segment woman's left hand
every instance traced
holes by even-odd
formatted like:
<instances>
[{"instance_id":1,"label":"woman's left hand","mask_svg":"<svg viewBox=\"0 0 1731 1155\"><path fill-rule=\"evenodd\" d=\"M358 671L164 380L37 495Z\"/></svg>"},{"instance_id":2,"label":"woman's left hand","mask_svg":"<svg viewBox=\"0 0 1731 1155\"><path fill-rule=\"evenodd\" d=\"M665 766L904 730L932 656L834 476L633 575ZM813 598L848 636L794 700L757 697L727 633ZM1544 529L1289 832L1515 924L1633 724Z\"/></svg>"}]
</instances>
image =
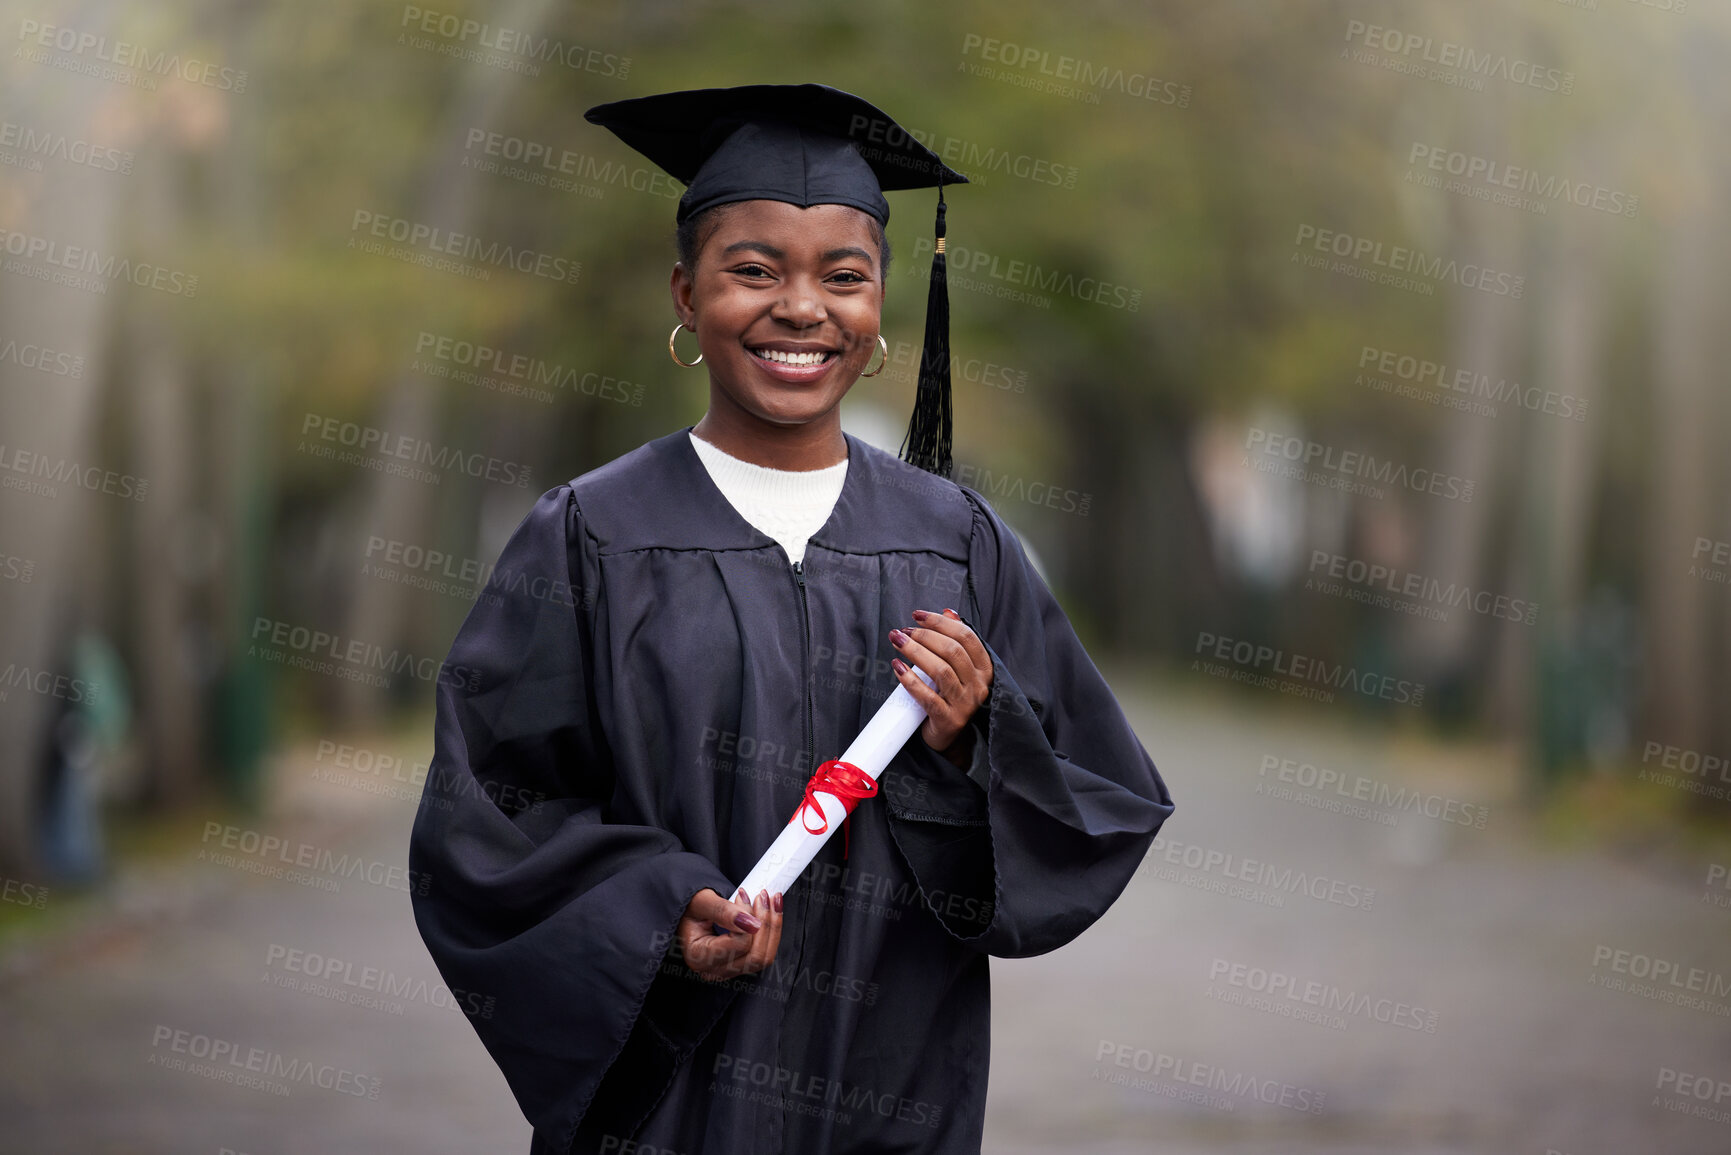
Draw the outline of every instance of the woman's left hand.
<instances>
[{"instance_id":1,"label":"woman's left hand","mask_svg":"<svg viewBox=\"0 0 1731 1155\"><path fill-rule=\"evenodd\" d=\"M912 611L917 627L890 631L890 640L902 657L891 662L901 683L928 714L920 732L924 741L954 764L965 767L972 756L972 732L968 724L989 696L993 672L992 659L974 631L950 608L941 613L919 610ZM936 689L927 686L909 666L916 666L933 679Z\"/></svg>"}]
</instances>

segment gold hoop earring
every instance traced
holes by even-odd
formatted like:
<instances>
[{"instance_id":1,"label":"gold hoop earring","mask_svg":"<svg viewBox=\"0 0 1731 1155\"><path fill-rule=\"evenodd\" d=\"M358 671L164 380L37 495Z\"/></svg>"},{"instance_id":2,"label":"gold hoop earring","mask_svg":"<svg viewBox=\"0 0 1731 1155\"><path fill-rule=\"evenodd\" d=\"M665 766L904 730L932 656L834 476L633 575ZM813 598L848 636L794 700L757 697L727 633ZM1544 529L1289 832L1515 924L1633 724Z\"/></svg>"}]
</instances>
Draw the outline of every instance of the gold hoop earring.
<instances>
[{"instance_id":1,"label":"gold hoop earring","mask_svg":"<svg viewBox=\"0 0 1731 1155\"><path fill-rule=\"evenodd\" d=\"M861 377L874 377L881 373L887 364L888 358L888 354L887 343L881 333L877 337L882 353L882 360L878 368L868 373L862 373Z\"/></svg>"},{"instance_id":2,"label":"gold hoop earring","mask_svg":"<svg viewBox=\"0 0 1731 1155\"><path fill-rule=\"evenodd\" d=\"M677 333L683 328L687 327L680 321L670 335L668 345L670 356L675 363L683 367L693 367L702 362L703 356L701 352L693 362L685 362L678 357L674 343ZM695 336L695 329L690 330Z\"/></svg>"}]
</instances>

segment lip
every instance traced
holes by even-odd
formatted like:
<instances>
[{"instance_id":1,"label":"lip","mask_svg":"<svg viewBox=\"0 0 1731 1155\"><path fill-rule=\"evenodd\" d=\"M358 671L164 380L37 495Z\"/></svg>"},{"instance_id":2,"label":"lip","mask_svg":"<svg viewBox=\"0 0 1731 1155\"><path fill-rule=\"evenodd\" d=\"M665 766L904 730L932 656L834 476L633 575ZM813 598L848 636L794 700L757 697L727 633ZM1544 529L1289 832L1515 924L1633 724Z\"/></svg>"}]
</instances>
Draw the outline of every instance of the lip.
<instances>
[{"instance_id":1,"label":"lip","mask_svg":"<svg viewBox=\"0 0 1731 1155\"><path fill-rule=\"evenodd\" d=\"M774 378L791 383L807 383L823 377L840 360L840 351L826 347L776 341L746 347L747 353L759 369ZM753 348L761 348L790 353L819 352L830 354L825 360L813 365L803 366L792 366L766 360L755 353Z\"/></svg>"}]
</instances>

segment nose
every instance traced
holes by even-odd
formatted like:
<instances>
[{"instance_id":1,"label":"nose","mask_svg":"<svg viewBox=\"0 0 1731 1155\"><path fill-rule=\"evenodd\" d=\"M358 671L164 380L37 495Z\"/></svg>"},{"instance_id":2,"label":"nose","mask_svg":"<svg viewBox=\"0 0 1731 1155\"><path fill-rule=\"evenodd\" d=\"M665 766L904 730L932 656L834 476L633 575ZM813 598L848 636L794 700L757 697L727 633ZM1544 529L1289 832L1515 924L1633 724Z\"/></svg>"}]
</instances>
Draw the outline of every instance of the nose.
<instances>
[{"instance_id":1,"label":"nose","mask_svg":"<svg viewBox=\"0 0 1731 1155\"><path fill-rule=\"evenodd\" d=\"M827 318L827 311L823 303L821 291L813 278L797 276L787 279L771 310L771 315L774 319L798 328L806 328L823 323Z\"/></svg>"}]
</instances>

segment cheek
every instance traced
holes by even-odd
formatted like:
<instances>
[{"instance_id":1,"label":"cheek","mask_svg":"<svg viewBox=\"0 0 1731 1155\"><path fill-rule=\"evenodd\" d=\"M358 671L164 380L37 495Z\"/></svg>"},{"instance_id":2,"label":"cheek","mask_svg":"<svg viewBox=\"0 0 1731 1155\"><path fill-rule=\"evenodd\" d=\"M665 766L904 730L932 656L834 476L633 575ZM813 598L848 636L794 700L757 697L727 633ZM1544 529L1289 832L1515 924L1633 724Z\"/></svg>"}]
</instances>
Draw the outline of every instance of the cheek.
<instances>
[{"instance_id":1,"label":"cheek","mask_svg":"<svg viewBox=\"0 0 1731 1155\"><path fill-rule=\"evenodd\" d=\"M849 301L846 306L835 311L835 317L850 338L853 346L862 349L876 349L875 335L881 332L881 301L875 297L859 301Z\"/></svg>"},{"instance_id":2,"label":"cheek","mask_svg":"<svg viewBox=\"0 0 1731 1155\"><path fill-rule=\"evenodd\" d=\"M708 334L724 339L743 330L750 317L744 307L750 303L741 300L739 296L724 289L718 289L699 295L693 302L700 329Z\"/></svg>"}]
</instances>

